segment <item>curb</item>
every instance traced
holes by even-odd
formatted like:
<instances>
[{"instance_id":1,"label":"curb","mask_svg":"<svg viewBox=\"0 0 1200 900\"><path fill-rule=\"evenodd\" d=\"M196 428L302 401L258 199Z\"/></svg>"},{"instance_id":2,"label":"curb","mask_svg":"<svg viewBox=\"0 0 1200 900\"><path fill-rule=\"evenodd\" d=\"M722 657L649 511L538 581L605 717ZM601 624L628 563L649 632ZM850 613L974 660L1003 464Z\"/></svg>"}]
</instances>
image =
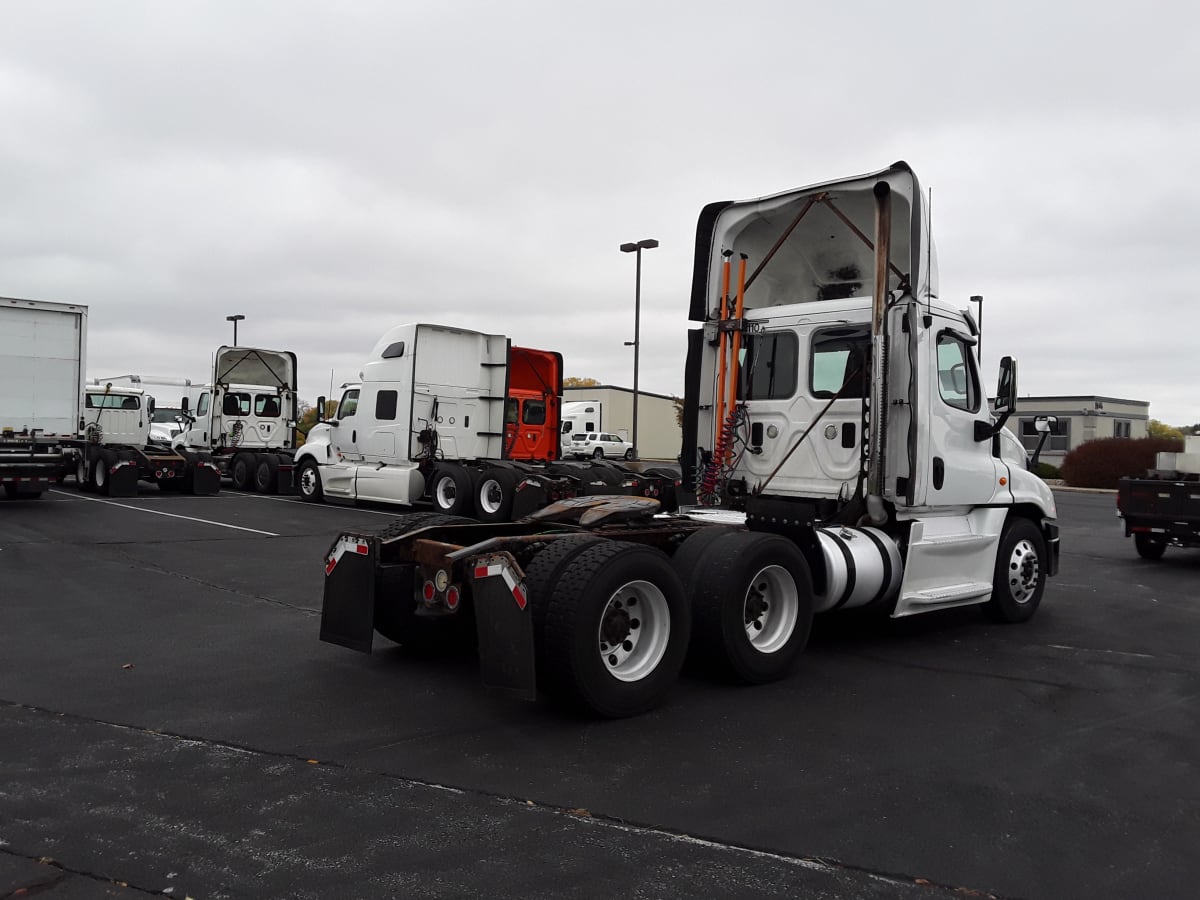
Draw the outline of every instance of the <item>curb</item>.
<instances>
[{"instance_id":1,"label":"curb","mask_svg":"<svg viewBox=\"0 0 1200 900\"><path fill-rule=\"evenodd\" d=\"M1089 488L1050 484L1051 489L1054 491L1083 493L1108 494L1116 494L1119 492L1115 489L1111 489Z\"/></svg>"}]
</instances>

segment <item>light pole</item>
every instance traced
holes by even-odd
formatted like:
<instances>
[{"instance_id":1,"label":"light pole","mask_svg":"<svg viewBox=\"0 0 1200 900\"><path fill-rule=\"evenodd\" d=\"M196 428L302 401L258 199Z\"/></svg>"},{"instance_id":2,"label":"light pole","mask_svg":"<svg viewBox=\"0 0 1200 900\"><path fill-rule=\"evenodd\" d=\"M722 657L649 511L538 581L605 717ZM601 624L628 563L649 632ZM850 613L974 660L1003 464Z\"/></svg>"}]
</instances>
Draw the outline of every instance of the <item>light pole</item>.
<instances>
[{"instance_id":1,"label":"light pole","mask_svg":"<svg viewBox=\"0 0 1200 900\"><path fill-rule=\"evenodd\" d=\"M635 301L635 334L633 342L625 342L626 347L632 345L634 349L632 439L634 459L640 458L638 447L639 357L640 345L640 291L642 250L658 248L659 242L655 239L644 239L637 242L624 243L620 245L621 252L636 252Z\"/></svg>"},{"instance_id":2,"label":"light pole","mask_svg":"<svg viewBox=\"0 0 1200 900\"><path fill-rule=\"evenodd\" d=\"M245 319L245 316L240 314L226 316L227 321L231 321L233 324L233 346L237 347L237 334L238 322Z\"/></svg>"}]
</instances>

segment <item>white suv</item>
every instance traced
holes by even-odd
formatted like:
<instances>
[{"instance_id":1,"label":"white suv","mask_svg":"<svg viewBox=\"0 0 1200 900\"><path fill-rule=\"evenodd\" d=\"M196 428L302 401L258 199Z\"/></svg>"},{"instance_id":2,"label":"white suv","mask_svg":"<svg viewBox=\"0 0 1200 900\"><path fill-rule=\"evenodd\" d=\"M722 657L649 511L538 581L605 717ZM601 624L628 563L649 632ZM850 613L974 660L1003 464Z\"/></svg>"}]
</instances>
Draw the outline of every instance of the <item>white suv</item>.
<instances>
[{"instance_id":1,"label":"white suv","mask_svg":"<svg viewBox=\"0 0 1200 900\"><path fill-rule=\"evenodd\" d=\"M614 457L632 460L634 456L634 449L632 444L617 435L608 433L579 433L571 435L571 442L567 452L577 458L591 457L596 458Z\"/></svg>"}]
</instances>

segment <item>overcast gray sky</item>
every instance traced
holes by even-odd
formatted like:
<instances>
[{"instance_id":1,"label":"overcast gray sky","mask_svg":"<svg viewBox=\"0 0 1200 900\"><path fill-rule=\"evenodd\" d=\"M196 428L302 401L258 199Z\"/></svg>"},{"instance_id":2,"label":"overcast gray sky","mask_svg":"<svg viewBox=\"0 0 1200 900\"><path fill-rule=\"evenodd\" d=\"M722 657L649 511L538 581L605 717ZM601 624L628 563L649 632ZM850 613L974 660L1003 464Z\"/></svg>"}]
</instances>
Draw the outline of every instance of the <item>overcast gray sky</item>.
<instances>
[{"instance_id":1,"label":"overcast gray sky","mask_svg":"<svg viewBox=\"0 0 1200 900\"><path fill-rule=\"evenodd\" d=\"M680 394L696 216L709 200L743 199L908 161L932 195L944 297L984 294L984 354L989 383L1002 353L1019 357L1022 394L1096 394L1151 401L1151 415L1175 425L1198 422L1200 160L1200 12L1188 3L946 2L526 2L60 2L6 3L0 43L0 294L90 305L89 375L140 373L204 379L212 350L232 337L227 315L241 312L240 343L296 351L306 400L355 375L365 354L389 325L425 320L508 334L518 344L561 350L568 374L631 384L634 263L617 245L650 236L662 242L643 259L641 387Z\"/></svg>"}]
</instances>

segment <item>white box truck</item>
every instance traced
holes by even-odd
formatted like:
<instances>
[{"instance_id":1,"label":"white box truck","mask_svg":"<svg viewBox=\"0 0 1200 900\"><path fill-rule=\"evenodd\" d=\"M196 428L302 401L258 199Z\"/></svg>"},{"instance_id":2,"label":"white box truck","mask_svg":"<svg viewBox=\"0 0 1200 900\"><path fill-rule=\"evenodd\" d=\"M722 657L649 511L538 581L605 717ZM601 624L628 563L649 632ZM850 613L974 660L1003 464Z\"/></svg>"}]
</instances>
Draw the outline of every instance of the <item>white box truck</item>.
<instances>
[{"instance_id":1,"label":"white box truck","mask_svg":"<svg viewBox=\"0 0 1200 900\"><path fill-rule=\"evenodd\" d=\"M0 483L9 499L33 499L70 472L68 445L75 438L79 424L87 339L88 308L83 305L0 297Z\"/></svg>"}]
</instances>

